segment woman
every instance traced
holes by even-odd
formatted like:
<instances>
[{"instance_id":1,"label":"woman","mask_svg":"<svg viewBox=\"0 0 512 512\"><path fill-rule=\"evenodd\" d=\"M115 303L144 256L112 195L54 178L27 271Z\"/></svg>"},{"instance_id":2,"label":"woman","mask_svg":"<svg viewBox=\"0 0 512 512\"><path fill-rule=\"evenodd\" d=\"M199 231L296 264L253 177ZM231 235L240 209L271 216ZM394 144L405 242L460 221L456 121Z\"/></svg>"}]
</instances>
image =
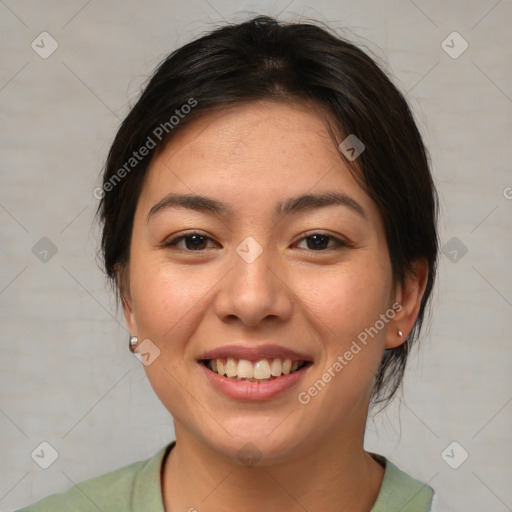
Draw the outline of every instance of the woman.
<instances>
[{"instance_id":1,"label":"woman","mask_svg":"<svg viewBox=\"0 0 512 512\"><path fill-rule=\"evenodd\" d=\"M161 64L119 130L108 157L101 187L96 190L103 229L102 248L107 275L116 287L131 335L129 345L142 361L152 388L174 419L176 439L153 457L81 483L61 495L53 495L23 510L30 511L254 511L391 512L430 511L435 490L403 472L384 457L364 451L363 440L369 408L387 404L399 388L410 349L418 337L434 282L438 252L437 199L425 148L405 99L371 57L349 42L314 24L286 24L261 16L241 24L224 26L176 50Z\"/></svg>"}]
</instances>

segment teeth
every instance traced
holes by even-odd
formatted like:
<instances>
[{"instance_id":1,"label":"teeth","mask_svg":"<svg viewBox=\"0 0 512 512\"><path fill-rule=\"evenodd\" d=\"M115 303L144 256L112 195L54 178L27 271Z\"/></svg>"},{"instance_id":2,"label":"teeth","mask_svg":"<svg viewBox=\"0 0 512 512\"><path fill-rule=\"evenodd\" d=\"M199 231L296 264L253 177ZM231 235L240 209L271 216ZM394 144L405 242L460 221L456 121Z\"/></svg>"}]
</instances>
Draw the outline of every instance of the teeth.
<instances>
[{"instance_id":1,"label":"teeth","mask_svg":"<svg viewBox=\"0 0 512 512\"><path fill-rule=\"evenodd\" d=\"M257 362L254 366L253 376L257 379L269 379L271 375L271 371L269 361L265 359Z\"/></svg>"},{"instance_id":2,"label":"teeth","mask_svg":"<svg viewBox=\"0 0 512 512\"><path fill-rule=\"evenodd\" d=\"M238 363L236 375L240 378L249 378L249 379L253 378L254 371L253 369L253 365L250 361L242 359L240 359Z\"/></svg>"},{"instance_id":3,"label":"teeth","mask_svg":"<svg viewBox=\"0 0 512 512\"><path fill-rule=\"evenodd\" d=\"M284 374L288 374L297 370L304 361L293 361L289 359L282 360L277 357L271 360L263 359L254 362L244 359L238 360L229 356L229 358L219 358L209 361L208 366L210 369L220 375L239 380L246 380L262 382L266 382Z\"/></svg>"},{"instance_id":4,"label":"teeth","mask_svg":"<svg viewBox=\"0 0 512 512\"><path fill-rule=\"evenodd\" d=\"M235 377L237 374L237 365L236 361L232 358L228 358L226 362L225 369L225 373L227 377Z\"/></svg>"},{"instance_id":5,"label":"teeth","mask_svg":"<svg viewBox=\"0 0 512 512\"><path fill-rule=\"evenodd\" d=\"M282 371L282 364L280 359L273 359L271 366L271 375L275 377L277 377L281 375Z\"/></svg>"}]
</instances>

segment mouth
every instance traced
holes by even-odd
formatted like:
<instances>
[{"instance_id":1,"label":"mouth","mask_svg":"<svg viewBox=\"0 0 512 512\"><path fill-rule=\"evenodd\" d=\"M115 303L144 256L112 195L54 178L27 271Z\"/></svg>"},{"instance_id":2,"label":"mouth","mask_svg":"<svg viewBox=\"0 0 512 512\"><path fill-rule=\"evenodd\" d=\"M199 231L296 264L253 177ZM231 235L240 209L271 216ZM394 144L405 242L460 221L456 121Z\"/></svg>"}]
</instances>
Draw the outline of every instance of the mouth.
<instances>
[{"instance_id":1,"label":"mouth","mask_svg":"<svg viewBox=\"0 0 512 512\"><path fill-rule=\"evenodd\" d=\"M311 361L299 359L280 358L276 357L272 358L261 358L253 360L245 359L238 359L234 357L220 357L211 359L203 359L199 361L202 364L210 371L216 374L231 380L253 383L264 383L279 379L284 376L298 372L311 365Z\"/></svg>"},{"instance_id":2,"label":"mouth","mask_svg":"<svg viewBox=\"0 0 512 512\"><path fill-rule=\"evenodd\" d=\"M245 343L238 343L215 348L201 354L197 361L207 381L216 391L229 398L239 401L264 401L275 400L289 392L304 380L309 368L314 364L311 356L276 344L267 344L257 345Z\"/></svg>"}]
</instances>

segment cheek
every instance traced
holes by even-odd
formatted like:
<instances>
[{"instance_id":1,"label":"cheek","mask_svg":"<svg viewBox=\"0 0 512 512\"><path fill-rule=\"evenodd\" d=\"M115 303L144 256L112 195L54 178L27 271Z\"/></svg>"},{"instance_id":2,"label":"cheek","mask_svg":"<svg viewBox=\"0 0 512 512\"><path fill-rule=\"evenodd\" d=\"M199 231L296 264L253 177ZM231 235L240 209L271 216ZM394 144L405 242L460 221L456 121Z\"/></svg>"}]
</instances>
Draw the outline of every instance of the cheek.
<instances>
[{"instance_id":1,"label":"cheek","mask_svg":"<svg viewBox=\"0 0 512 512\"><path fill-rule=\"evenodd\" d=\"M381 327L380 315L386 312L391 283L390 269L376 258L366 258L362 253L359 258L352 260L351 264L341 268L320 279L311 277L306 281L302 280L302 294L307 300L307 308L313 311L317 330L321 332L324 351L316 379L325 377L327 389L319 392L314 406L331 412L336 411L342 418L347 412L346 407L358 402L359 398L369 391L383 354L387 324L377 332L373 329L377 321ZM308 385L315 385L317 381L312 380ZM317 388L322 390L322 384L318 383Z\"/></svg>"},{"instance_id":2,"label":"cheek","mask_svg":"<svg viewBox=\"0 0 512 512\"><path fill-rule=\"evenodd\" d=\"M320 286L311 279L303 283L302 292L304 297L310 298L306 308L312 310L316 331L321 333L324 351L317 370L299 391L303 393L300 397L302 405L306 402L312 417L318 418L327 425L335 424L340 425L351 413L355 409L359 408L369 393L383 354L385 334L387 326L376 334L369 335L367 330L375 324L386 310L389 291L388 274L377 265L366 267L365 271L355 265L334 273L327 281L328 285Z\"/></svg>"},{"instance_id":3,"label":"cheek","mask_svg":"<svg viewBox=\"0 0 512 512\"><path fill-rule=\"evenodd\" d=\"M192 276L182 272L176 272L176 268L162 262L148 254L132 254L132 263L130 269L130 280L133 299L133 309L138 329L143 335L152 339L160 340L168 332L179 324L180 319L186 316L187 311L191 310L197 302L198 297L201 293L201 286Z\"/></svg>"},{"instance_id":4,"label":"cheek","mask_svg":"<svg viewBox=\"0 0 512 512\"><path fill-rule=\"evenodd\" d=\"M376 264L365 264L362 257L360 261L321 275L317 273L312 275L303 274L296 284L301 300L306 308L322 321L331 339L335 338L340 342L351 339L365 329L373 324L386 309L391 286L387 267Z\"/></svg>"}]
</instances>

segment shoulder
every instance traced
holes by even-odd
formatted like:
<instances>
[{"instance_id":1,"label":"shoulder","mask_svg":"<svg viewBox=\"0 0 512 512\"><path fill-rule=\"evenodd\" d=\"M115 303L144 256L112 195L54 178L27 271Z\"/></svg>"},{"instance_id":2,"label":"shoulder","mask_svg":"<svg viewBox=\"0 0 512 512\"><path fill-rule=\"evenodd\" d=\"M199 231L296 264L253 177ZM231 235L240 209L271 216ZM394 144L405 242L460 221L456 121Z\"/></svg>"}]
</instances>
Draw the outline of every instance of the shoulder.
<instances>
[{"instance_id":1,"label":"shoulder","mask_svg":"<svg viewBox=\"0 0 512 512\"><path fill-rule=\"evenodd\" d=\"M373 454L371 455L385 466L385 473L379 494L371 512L386 512L390 510L401 510L401 512L429 512L431 508L434 491L428 484L414 478L400 469L390 461L384 457Z\"/></svg>"},{"instance_id":2,"label":"shoulder","mask_svg":"<svg viewBox=\"0 0 512 512\"><path fill-rule=\"evenodd\" d=\"M76 484L65 493L51 495L17 512L62 512L94 510L107 510L109 506L118 509L130 510L130 495L136 476L147 461L140 461L110 472L84 481Z\"/></svg>"},{"instance_id":3,"label":"shoulder","mask_svg":"<svg viewBox=\"0 0 512 512\"><path fill-rule=\"evenodd\" d=\"M54 494L16 512L79 512L103 510L111 512L125 512L139 510L138 506L140 502L155 504L148 512L164 512L159 507L161 503L160 471L162 460L174 443L170 444L149 459L138 461L126 466L76 484L64 494Z\"/></svg>"}]
</instances>

